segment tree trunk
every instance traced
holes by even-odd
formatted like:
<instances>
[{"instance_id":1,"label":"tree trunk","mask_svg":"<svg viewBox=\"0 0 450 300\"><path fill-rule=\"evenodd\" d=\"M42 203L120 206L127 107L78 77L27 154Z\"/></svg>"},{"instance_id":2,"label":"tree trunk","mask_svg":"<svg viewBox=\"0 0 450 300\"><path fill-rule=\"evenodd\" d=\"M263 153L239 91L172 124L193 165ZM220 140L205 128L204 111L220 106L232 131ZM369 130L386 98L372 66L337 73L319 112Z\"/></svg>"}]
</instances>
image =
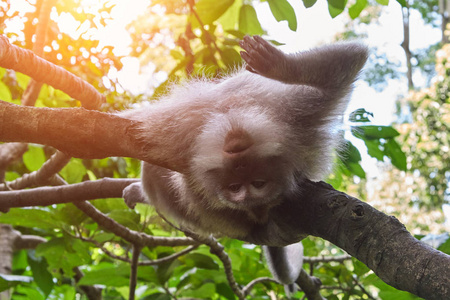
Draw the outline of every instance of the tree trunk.
<instances>
[{"instance_id":1,"label":"tree trunk","mask_svg":"<svg viewBox=\"0 0 450 300\"><path fill-rule=\"evenodd\" d=\"M403 27L403 33L404 39L401 45L405 53L406 59L407 68L408 90L410 90L414 89L414 85L412 77L412 65L411 61L412 57L412 54L410 50L410 15L410 9L409 4L406 0L406 6L402 7Z\"/></svg>"}]
</instances>

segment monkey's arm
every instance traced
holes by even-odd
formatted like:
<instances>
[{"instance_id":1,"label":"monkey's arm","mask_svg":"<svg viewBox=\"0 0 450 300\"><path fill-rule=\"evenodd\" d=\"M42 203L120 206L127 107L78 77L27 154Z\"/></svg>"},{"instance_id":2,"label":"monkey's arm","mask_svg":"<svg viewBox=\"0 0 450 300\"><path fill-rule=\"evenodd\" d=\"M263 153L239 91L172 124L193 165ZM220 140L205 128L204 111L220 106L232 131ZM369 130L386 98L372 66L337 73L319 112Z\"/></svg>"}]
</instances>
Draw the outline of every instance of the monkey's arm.
<instances>
[{"instance_id":1,"label":"monkey's arm","mask_svg":"<svg viewBox=\"0 0 450 300\"><path fill-rule=\"evenodd\" d=\"M349 88L364 65L368 56L368 50L366 46L358 43L341 43L320 47L309 51L301 52L294 54L286 54L276 48L259 36L249 37L247 35L241 43L241 47L247 52L241 52L241 56L247 63L247 70L260 75L286 83L293 84L301 84L313 86L322 90L327 93L337 93L341 92L346 93Z\"/></svg>"}]
</instances>

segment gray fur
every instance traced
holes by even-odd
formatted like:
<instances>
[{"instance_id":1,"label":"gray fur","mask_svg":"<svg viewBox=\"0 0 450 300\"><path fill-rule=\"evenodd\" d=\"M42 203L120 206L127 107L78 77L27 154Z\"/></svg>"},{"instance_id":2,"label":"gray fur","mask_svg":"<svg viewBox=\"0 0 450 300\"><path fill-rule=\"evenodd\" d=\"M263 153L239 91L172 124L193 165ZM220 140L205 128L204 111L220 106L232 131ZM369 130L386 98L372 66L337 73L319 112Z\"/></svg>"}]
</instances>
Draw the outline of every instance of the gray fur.
<instances>
[{"instance_id":1,"label":"gray fur","mask_svg":"<svg viewBox=\"0 0 450 300\"><path fill-rule=\"evenodd\" d=\"M244 238L255 225L266 222L270 209L278 204L285 194L293 191L297 178L320 180L330 171L337 140L337 135L353 84L368 56L367 47L357 43L343 43L321 47L308 51L290 55L284 54L259 37L246 37L241 45L246 52L240 53L247 63L247 71L240 70L218 81L194 80L172 88L169 94L145 108L127 111L120 115L142 122L140 131L142 142L151 148L153 142L164 146L163 153L151 152L152 156L164 155L178 161L187 161L183 174L146 163L143 164L142 177L143 189L149 203L155 206L160 213L173 220L181 227L203 234L225 235L234 238ZM301 258L296 254L292 263L285 259L284 254L292 255L290 248L279 249L283 257L268 258L269 263L279 264L286 273L282 273L272 266L271 270L283 283L290 283L301 267ZM237 153L224 153L225 141L231 132L245 132L244 138L238 138L233 142L252 145ZM264 185L255 188L255 182ZM291 247L298 252L298 246ZM239 189L233 192L232 187Z\"/></svg>"}]
</instances>

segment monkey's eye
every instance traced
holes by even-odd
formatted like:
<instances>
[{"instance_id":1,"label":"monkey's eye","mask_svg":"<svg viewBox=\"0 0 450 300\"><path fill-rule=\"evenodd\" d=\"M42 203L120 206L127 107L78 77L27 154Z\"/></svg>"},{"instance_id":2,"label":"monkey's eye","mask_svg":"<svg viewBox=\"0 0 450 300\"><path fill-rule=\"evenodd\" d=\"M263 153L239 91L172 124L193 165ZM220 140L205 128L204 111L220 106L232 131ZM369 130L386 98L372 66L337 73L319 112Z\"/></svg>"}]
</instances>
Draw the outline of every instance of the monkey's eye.
<instances>
[{"instance_id":1,"label":"monkey's eye","mask_svg":"<svg viewBox=\"0 0 450 300\"><path fill-rule=\"evenodd\" d=\"M266 185L266 181L262 180L256 180L252 182L251 181L252 186L253 186L258 189L262 188Z\"/></svg>"},{"instance_id":2,"label":"monkey's eye","mask_svg":"<svg viewBox=\"0 0 450 300\"><path fill-rule=\"evenodd\" d=\"M241 190L242 184L238 183L232 183L234 184L230 184L228 187L228 188L231 192L235 193L239 192L240 188Z\"/></svg>"}]
</instances>

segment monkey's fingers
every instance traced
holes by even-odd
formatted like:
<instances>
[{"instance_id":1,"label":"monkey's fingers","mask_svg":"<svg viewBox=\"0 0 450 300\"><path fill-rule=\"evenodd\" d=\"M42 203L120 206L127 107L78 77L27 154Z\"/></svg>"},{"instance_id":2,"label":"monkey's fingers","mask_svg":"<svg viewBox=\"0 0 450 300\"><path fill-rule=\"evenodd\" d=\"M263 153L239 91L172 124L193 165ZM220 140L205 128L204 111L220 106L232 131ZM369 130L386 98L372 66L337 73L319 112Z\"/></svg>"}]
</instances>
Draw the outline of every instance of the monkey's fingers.
<instances>
[{"instance_id":1,"label":"monkey's fingers","mask_svg":"<svg viewBox=\"0 0 450 300\"><path fill-rule=\"evenodd\" d=\"M257 51L263 56L268 59L272 59L281 55L285 55L280 52L280 51L267 41L262 38L256 35L252 37L257 45Z\"/></svg>"}]
</instances>

